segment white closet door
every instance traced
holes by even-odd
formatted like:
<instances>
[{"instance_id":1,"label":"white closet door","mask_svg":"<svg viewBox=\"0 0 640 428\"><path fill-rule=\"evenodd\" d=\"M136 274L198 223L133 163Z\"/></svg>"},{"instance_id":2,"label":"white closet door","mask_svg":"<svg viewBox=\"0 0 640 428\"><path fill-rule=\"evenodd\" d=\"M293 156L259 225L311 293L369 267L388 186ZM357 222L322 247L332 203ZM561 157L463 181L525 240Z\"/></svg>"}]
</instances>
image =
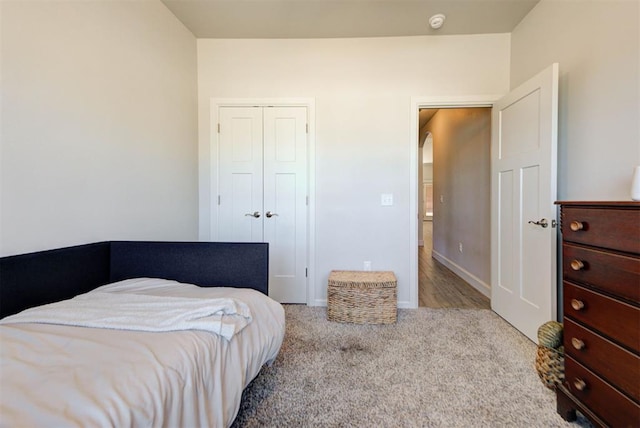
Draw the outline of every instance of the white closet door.
<instances>
[{"instance_id":1,"label":"white closet door","mask_svg":"<svg viewBox=\"0 0 640 428\"><path fill-rule=\"evenodd\" d=\"M270 295L278 301L293 303L306 303L306 272L307 220L307 135L306 131L307 113L305 107L273 107L264 109L264 238L270 245Z\"/></svg>"},{"instance_id":2,"label":"white closet door","mask_svg":"<svg viewBox=\"0 0 640 428\"><path fill-rule=\"evenodd\" d=\"M307 267L307 111L306 107L220 107L219 112L219 189L218 220L217 235L219 240L230 242L269 242L269 296L282 303L306 303L307 291L306 271Z\"/></svg>"},{"instance_id":3,"label":"white closet door","mask_svg":"<svg viewBox=\"0 0 640 428\"><path fill-rule=\"evenodd\" d=\"M234 242L263 242L262 206L263 202L263 162L262 158L263 140L262 110L257 108L226 107L220 109L219 158L219 174L218 237L221 241Z\"/></svg>"}]
</instances>

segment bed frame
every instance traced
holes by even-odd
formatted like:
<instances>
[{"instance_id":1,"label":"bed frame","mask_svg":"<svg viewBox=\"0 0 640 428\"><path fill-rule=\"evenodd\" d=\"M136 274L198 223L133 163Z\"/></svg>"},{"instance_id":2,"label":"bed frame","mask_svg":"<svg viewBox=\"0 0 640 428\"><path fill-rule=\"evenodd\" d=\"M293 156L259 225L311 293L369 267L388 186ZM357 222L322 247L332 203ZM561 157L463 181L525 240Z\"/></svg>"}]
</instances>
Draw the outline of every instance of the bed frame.
<instances>
[{"instance_id":1,"label":"bed frame","mask_svg":"<svg viewBox=\"0 0 640 428\"><path fill-rule=\"evenodd\" d=\"M174 242L114 241L107 241L0 258L0 318L19 312L27 308L71 298L111 282L138 277L150 277L167 279L194 284L204 287L226 286L231 287L252 288L268 295L268 243Z\"/></svg>"}]
</instances>

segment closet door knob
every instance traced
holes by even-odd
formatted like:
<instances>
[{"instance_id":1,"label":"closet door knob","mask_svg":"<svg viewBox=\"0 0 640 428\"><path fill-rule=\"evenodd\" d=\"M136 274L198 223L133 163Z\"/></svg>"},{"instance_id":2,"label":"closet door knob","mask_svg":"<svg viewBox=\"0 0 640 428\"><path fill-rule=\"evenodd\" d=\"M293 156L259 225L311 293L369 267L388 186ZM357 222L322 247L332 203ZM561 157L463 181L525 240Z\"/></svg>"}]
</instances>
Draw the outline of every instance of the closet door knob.
<instances>
[{"instance_id":1,"label":"closet door knob","mask_svg":"<svg viewBox=\"0 0 640 428\"><path fill-rule=\"evenodd\" d=\"M269 218L270 218L274 216L278 216L278 214L276 213L270 212L272 211L267 211L265 214L266 217Z\"/></svg>"},{"instance_id":2,"label":"closet door knob","mask_svg":"<svg viewBox=\"0 0 640 428\"><path fill-rule=\"evenodd\" d=\"M582 222L578 221L572 221L570 224L570 229L575 232L575 231L579 231L584 229L584 225Z\"/></svg>"},{"instance_id":3,"label":"closet door knob","mask_svg":"<svg viewBox=\"0 0 640 428\"><path fill-rule=\"evenodd\" d=\"M260 212L258 211L253 212L255 213L248 213L244 215L246 216L250 216L255 218L259 218L260 216Z\"/></svg>"},{"instance_id":4,"label":"closet door knob","mask_svg":"<svg viewBox=\"0 0 640 428\"><path fill-rule=\"evenodd\" d=\"M583 262L579 260L575 259L573 260L572 260L570 264L571 268L575 271L579 271L585 268L585 266Z\"/></svg>"}]
</instances>

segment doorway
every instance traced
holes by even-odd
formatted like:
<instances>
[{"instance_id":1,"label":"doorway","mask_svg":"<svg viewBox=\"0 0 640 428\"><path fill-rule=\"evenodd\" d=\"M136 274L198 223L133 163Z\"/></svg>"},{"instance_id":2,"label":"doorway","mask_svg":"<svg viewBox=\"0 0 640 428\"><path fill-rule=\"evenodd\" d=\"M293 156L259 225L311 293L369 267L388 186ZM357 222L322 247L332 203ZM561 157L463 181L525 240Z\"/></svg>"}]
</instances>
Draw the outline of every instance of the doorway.
<instances>
[{"instance_id":1,"label":"doorway","mask_svg":"<svg viewBox=\"0 0 640 428\"><path fill-rule=\"evenodd\" d=\"M555 62L503 96L490 100L481 98L472 100L448 99L440 100L412 98L410 177L410 241L411 245L410 280L411 302L418 306L418 258L416 249L418 242L417 165L418 113L420 108L451 107L493 107L490 163L491 201L490 216L490 283L486 289L475 287L491 298L491 309L535 342L537 327L550 319L556 319L557 287L556 252L556 209L555 205L557 181L557 128L559 65ZM462 271L462 277L471 283L477 278Z\"/></svg>"},{"instance_id":2,"label":"doorway","mask_svg":"<svg viewBox=\"0 0 640 428\"><path fill-rule=\"evenodd\" d=\"M419 306L439 308L491 308L488 296L490 279L490 182L491 112L490 107L456 107L419 108L419 126L418 205L420 209L418 217L418 243L423 245L418 247Z\"/></svg>"}]
</instances>

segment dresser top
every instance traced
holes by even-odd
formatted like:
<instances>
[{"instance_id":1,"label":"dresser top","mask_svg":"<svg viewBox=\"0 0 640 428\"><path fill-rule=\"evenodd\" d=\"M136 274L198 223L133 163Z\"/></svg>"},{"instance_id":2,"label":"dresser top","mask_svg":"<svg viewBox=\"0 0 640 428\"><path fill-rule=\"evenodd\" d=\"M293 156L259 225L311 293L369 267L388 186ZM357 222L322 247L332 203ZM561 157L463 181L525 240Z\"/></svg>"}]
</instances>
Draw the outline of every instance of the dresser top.
<instances>
[{"instance_id":1,"label":"dresser top","mask_svg":"<svg viewBox=\"0 0 640 428\"><path fill-rule=\"evenodd\" d=\"M640 208L640 201L557 201L554 203L558 205L569 206L592 207L623 207Z\"/></svg>"}]
</instances>

